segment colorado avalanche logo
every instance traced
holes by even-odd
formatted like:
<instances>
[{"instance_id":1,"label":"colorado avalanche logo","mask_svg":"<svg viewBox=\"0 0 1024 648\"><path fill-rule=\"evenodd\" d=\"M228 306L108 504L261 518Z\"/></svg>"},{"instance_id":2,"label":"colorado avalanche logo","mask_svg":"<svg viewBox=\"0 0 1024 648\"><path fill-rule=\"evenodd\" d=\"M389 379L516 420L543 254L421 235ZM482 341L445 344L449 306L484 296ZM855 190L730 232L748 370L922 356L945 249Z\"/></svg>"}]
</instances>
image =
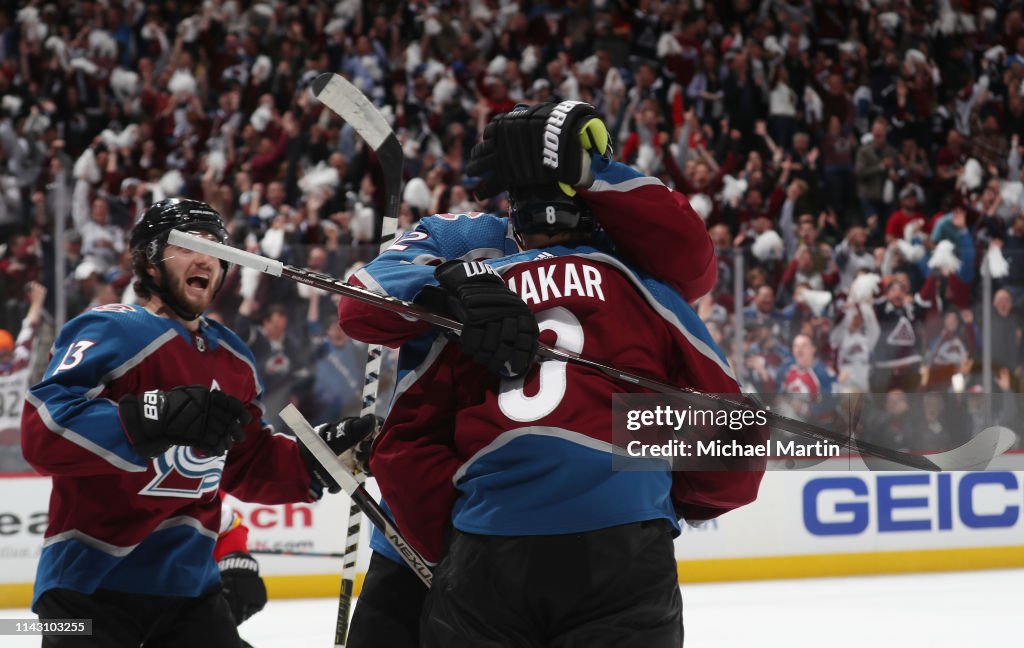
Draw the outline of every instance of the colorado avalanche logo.
<instances>
[{"instance_id":1,"label":"colorado avalanche logo","mask_svg":"<svg viewBox=\"0 0 1024 648\"><path fill-rule=\"evenodd\" d=\"M207 457L197 454L193 448L184 446L175 446L153 460L153 465L156 475L138 494L143 495L166 497L177 497L200 499L204 494L218 490L225 461L225 455Z\"/></svg>"}]
</instances>

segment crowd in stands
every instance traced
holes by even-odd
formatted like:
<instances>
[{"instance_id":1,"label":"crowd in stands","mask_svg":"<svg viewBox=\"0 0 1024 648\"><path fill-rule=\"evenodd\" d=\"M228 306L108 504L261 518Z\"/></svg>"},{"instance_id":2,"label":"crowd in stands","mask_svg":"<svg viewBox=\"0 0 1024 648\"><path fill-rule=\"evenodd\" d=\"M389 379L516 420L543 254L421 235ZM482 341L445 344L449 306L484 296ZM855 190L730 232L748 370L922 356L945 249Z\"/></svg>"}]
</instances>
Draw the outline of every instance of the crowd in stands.
<instances>
[{"instance_id":1,"label":"crowd in stands","mask_svg":"<svg viewBox=\"0 0 1024 648\"><path fill-rule=\"evenodd\" d=\"M15 333L27 305L23 287L36 278L49 288L49 313L58 281L68 288L68 316L97 304L132 300L126 232L147 204L168 195L208 201L227 219L234 245L341 277L371 256L385 195L375 157L348 126L310 96L309 83L324 71L345 74L389 117L406 153L401 230L433 212L502 211L502 201L477 202L463 167L484 123L517 104L574 98L595 104L613 133L617 158L687 194L709 229L719 257L719 287L695 305L749 391L802 393L817 399L833 391L881 393L877 414L906 427L906 448L928 445L976 414L983 344L993 348L993 391L1020 391L1024 282L1024 196L1021 164L1024 111L1024 8L1020 2L872 0L601 0L273 1L209 0L172 3L80 0L71 4L33 1L0 12L0 236L6 244L0 261L0 326ZM357 408L363 350L333 325L332 298L294 284L232 269L212 313L245 335L261 364L271 406L297 399L320 421ZM65 267L55 272L54 223L69 212ZM993 277L990 341L982 336L984 274ZM955 398L908 398L912 392L953 393Z\"/></svg>"}]
</instances>

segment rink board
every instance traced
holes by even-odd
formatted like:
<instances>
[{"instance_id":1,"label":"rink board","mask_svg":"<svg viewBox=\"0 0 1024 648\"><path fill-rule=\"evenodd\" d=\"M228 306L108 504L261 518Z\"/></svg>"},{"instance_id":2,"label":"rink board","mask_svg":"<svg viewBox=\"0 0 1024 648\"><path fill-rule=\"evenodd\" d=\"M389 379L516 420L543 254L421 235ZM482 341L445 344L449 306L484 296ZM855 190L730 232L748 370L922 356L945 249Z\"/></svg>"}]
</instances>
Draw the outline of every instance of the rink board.
<instances>
[{"instance_id":1,"label":"rink board","mask_svg":"<svg viewBox=\"0 0 1024 648\"><path fill-rule=\"evenodd\" d=\"M757 502L726 515L700 529L687 527L675 543L681 582L701 582L1024 567L1024 471L990 469L986 472L933 474L920 473L820 472L767 473ZM0 607L23 607L29 604L36 563L45 529L50 480L38 477L0 477ZM341 494L315 504L269 506L238 504L250 527L250 548L310 552L339 552L342 547L349 501ZM341 560L332 558L258 555L272 598L334 596L338 591ZM364 521L357 590L368 561L368 526ZM1021 455L1001 461L1005 467L1019 467Z\"/></svg>"}]
</instances>

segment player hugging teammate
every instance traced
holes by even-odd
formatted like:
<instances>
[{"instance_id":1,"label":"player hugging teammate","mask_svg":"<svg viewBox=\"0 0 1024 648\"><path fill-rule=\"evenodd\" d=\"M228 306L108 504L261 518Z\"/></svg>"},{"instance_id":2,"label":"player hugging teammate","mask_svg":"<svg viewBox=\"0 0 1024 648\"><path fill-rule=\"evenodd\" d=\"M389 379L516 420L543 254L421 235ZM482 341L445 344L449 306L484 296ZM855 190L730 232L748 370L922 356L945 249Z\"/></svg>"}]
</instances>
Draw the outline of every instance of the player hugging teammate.
<instances>
[{"instance_id":1,"label":"player hugging teammate","mask_svg":"<svg viewBox=\"0 0 1024 648\"><path fill-rule=\"evenodd\" d=\"M722 353L688 303L710 291L717 274L710 237L685 197L611 159L606 129L591 106L576 101L517 109L492 121L472 154L468 172L482 179L475 192L485 198L509 190L510 215L440 214L425 219L350 280L379 292L419 303L460 320L464 332L454 340L440 336L427 325L380 312L360 302L344 298L338 307L341 326L355 339L401 347L396 397L369 461L399 528L426 558L438 563L429 593L378 537L352 625L349 646L517 646L604 645L679 646L682 642L682 616L672 539L679 533L679 520L707 520L755 499L762 473L634 472L611 470L611 395L638 390L588 368L559 362L532 363L538 339L584 356L669 383L713 393L738 393L738 385Z\"/></svg>"}]
</instances>

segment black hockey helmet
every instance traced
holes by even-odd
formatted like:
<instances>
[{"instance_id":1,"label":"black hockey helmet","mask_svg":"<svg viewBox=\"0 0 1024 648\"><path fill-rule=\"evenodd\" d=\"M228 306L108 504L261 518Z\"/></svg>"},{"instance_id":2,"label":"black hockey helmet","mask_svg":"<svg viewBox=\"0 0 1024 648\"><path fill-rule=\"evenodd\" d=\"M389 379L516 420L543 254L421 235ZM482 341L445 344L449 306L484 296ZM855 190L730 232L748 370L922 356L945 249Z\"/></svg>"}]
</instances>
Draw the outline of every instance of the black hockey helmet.
<instances>
[{"instance_id":1,"label":"black hockey helmet","mask_svg":"<svg viewBox=\"0 0 1024 648\"><path fill-rule=\"evenodd\" d=\"M518 235L541 233L548 234L571 232L587 235L594 231L594 219L588 208L579 198L566 195L558 185L553 184L533 185L510 189L508 193L510 212L510 218L514 232Z\"/></svg>"},{"instance_id":2,"label":"black hockey helmet","mask_svg":"<svg viewBox=\"0 0 1024 648\"><path fill-rule=\"evenodd\" d=\"M141 216L131 230L129 247L133 250L146 246L145 253L148 260L154 263L160 258L170 231L174 230L187 231L201 231L213 233L221 243L227 241L227 232L220 214L209 205L203 202L189 199L170 198L152 204Z\"/></svg>"},{"instance_id":3,"label":"black hockey helmet","mask_svg":"<svg viewBox=\"0 0 1024 648\"><path fill-rule=\"evenodd\" d=\"M207 203L189 199L172 198L159 201L149 206L132 228L129 241L130 249L143 255L147 261L155 266L163 279L163 253L171 230L187 232L206 232L214 235L219 242L224 243L228 235L220 214ZM201 313L193 313L182 308L172 296L146 273L137 271L138 279L146 288L159 296L177 314L188 321L198 318ZM229 265L226 261L220 260L223 271L217 291L223 284Z\"/></svg>"}]
</instances>

